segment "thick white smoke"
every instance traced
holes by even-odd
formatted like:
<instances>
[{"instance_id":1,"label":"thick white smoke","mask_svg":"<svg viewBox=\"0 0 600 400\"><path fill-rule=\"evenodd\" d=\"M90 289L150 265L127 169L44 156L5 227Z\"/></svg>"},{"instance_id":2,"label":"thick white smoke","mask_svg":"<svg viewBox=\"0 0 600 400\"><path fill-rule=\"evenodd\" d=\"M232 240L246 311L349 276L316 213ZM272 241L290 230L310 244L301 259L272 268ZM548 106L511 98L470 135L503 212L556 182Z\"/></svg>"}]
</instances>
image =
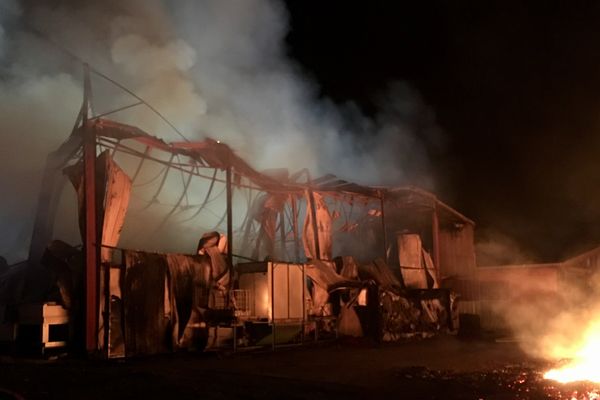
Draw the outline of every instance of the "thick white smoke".
<instances>
[{"instance_id":1,"label":"thick white smoke","mask_svg":"<svg viewBox=\"0 0 600 400\"><path fill-rule=\"evenodd\" d=\"M427 187L432 186L422 140L437 140L435 124L418 96L406 85L394 84L382 98L381 114L373 118L364 117L353 104L340 106L318 96L318 89L286 55L285 36L289 30L287 12L282 2L267 0L225 1L215 0L166 2L134 0L78 1L73 0L35 1L0 0L0 118L2 129L2 156L0 160L0 183L4 191L0 204L0 252L13 262L25 258L45 156L68 136L81 102L81 66L59 48L66 49L106 74L123 83L156 107L190 139L212 137L226 142L257 168L286 166L292 171L308 167L315 176L329 171L347 179L370 184L416 184ZM134 108L113 117L132 123L165 140L182 140L146 108ZM99 113L131 103L133 98L95 78L94 83L94 110Z\"/></svg>"}]
</instances>

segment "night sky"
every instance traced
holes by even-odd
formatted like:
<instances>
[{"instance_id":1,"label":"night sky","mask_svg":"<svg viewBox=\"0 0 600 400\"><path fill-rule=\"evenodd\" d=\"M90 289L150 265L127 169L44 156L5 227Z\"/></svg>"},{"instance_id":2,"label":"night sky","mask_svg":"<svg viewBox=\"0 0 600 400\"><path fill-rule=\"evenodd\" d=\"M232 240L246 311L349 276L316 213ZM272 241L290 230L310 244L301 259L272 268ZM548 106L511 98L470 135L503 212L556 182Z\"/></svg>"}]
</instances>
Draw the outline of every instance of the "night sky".
<instances>
[{"instance_id":1,"label":"night sky","mask_svg":"<svg viewBox=\"0 0 600 400\"><path fill-rule=\"evenodd\" d=\"M479 233L484 236L491 229L515 238L520 245L540 261L552 261L600 245L600 188L600 2L506 2L470 1L392 2L287 1L292 28L287 38L290 55L321 86L321 94L339 103L355 102L366 115L376 113L378 101L392 81L405 81L418 91L431 109L443 133L442 145L425 144L432 166L439 197L476 221Z\"/></svg>"}]
</instances>

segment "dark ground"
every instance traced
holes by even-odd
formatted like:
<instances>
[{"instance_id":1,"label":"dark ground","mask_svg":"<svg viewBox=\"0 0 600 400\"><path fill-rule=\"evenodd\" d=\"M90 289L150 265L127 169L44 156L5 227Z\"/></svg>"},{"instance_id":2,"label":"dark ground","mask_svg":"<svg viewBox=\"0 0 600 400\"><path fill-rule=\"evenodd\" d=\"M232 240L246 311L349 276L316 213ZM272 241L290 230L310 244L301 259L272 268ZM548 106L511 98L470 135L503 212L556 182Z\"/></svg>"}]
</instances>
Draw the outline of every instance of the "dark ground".
<instances>
[{"instance_id":1,"label":"dark ground","mask_svg":"<svg viewBox=\"0 0 600 400\"><path fill-rule=\"evenodd\" d=\"M557 387L552 382L541 380L541 372L547 367L541 362L527 357L519 349L516 343L461 341L453 337L440 337L421 341L381 346L340 344L260 353L228 355L204 354L181 354L124 361L89 361L70 359L51 361L14 359L5 357L0 365L0 387L17 393L27 399L81 399L159 398L180 399L204 398L215 399L237 398L242 399L285 398L290 399L369 398L435 399L550 399L569 398L578 387ZM588 386L576 399L593 389Z\"/></svg>"}]
</instances>

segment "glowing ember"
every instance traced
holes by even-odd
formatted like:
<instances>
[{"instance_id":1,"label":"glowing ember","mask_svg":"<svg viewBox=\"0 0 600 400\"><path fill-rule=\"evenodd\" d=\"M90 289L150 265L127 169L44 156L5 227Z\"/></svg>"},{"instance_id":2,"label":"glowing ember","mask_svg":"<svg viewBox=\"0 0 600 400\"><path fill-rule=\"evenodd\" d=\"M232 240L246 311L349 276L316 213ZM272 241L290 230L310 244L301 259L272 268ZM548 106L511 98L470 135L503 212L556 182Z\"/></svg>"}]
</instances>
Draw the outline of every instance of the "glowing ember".
<instances>
[{"instance_id":1,"label":"glowing ember","mask_svg":"<svg viewBox=\"0 0 600 400\"><path fill-rule=\"evenodd\" d=\"M554 380L563 383L582 381L587 381L600 383L600 319L592 323L586 330L580 343L576 344L572 349L569 356L570 361L565 365L559 368L550 370L544 374L544 378ZM556 348L555 353L565 353L565 348Z\"/></svg>"}]
</instances>

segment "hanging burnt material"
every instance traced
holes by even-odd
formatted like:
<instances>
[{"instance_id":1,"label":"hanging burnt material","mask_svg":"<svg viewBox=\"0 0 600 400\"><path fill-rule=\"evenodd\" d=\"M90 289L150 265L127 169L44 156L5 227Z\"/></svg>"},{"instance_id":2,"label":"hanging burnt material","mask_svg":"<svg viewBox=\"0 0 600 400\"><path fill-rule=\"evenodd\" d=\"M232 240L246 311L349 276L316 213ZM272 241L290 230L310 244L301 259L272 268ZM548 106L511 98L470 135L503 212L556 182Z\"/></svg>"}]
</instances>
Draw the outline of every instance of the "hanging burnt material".
<instances>
[{"instance_id":1,"label":"hanging burnt material","mask_svg":"<svg viewBox=\"0 0 600 400\"><path fill-rule=\"evenodd\" d=\"M97 216L98 226L101 226L100 235L102 244L101 257L102 262L110 262L112 251L111 247L117 246L121 231L124 223L131 192L131 180L114 161L109 152L105 151L96 158L96 208L99 212ZM83 238L84 232L84 221L85 209L83 187L83 177L82 164L79 163L64 170L77 191L79 210L79 225Z\"/></svg>"},{"instance_id":2,"label":"hanging burnt material","mask_svg":"<svg viewBox=\"0 0 600 400\"><path fill-rule=\"evenodd\" d=\"M332 260L332 218L324 198L321 194L308 190L305 195L307 200L307 209L303 232L303 240L306 257L310 259Z\"/></svg>"},{"instance_id":3,"label":"hanging burnt material","mask_svg":"<svg viewBox=\"0 0 600 400\"><path fill-rule=\"evenodd\" d=\"M110 267L113 252L119 241L129 203L131 190L131 180L113 160L110 152L106 150L96 158L95 200L97 239L101 242L92 244L100 249L100 270L94 274L94 285L98 291L95 295L97 302L94 307L94 313L88 319L98 319L93 328L97 333L98 340L94 347L102 349L107 346L105 331L110 326L108 310L111 306L111 292L120 300L121 296L118 280L119 271ZM83 163L80 162L64 170L77 192L79 213L79 223L82 237L85 241L86 211L88 206L85 200L85 190L83 168ZM106 276L96 282L97 276Z\"/></svg>"},{"instance_id":4,"label":"hanging burnt material","mask_svg":"<svg viewBox=\"0 0 600 400\"><path fill-rule=\"evenodd\" d=\"M400 269L404 283L408 288L418 289L439 288L438 275L437 269L430 255L423 246L420 236L417 234L402 233L398 235L398 248Z\"/></svg>"},{"instance_id":5,"label":"hanging burnt material","mask_svg":"<svg viewBox=\"0 0 600 400\"><path fill-rule=\"evenodd\" d=\"M259 223L259 230L251 257L254 259L260 259L264 254L278 260L282 255L276 254L275 243L278 218L281 225L282 221L281 215L284 211L285 204L287 199L285 195L268 193L256 198L249 212L253 220Z\"/></svg>"}]
</instances>

